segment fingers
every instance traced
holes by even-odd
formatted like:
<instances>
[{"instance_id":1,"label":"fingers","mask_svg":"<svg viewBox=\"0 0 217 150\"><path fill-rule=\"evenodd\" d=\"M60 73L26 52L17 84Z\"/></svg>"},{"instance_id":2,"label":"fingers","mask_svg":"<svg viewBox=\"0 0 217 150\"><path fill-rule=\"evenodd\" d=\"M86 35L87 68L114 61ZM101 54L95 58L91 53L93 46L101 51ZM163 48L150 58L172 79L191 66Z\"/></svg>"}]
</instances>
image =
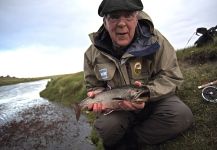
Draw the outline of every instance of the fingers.
<instances>
[{"instance_id":1,"label":"fingers","mask_svg":"<svg viewBox=\"0 0 217 150\"><path fill-rule=\"evenodd\" d=\"M93 104L89 104L87 108L88 108L89 111L93 110Z\"/></svg>"},{"instance_id":2,"label":"fingers","mask_svg":"<svg viewBox=\"0 0 217 150\"><path fill-rule=\"evenodd\" d=\"M143 86L142 82L138 81L135 81L134 84L136 87L142 87Z\"/></svg>"},{"instance_id":3,"label":"fingers","mask_svg":"<svg viewBox=\"0 0 217 150\"><path fill-rule=\"evenodd\" d=\"M88 97L93 98L95 97L95 95L94 91L89 91L87 94Z\"/></svg>"},{"instance_id":4,"label":"fingers","mask_svg":"<svg viewBox=\"0 0 217 150\"><path fill-rule=\"evenodd\" d=\"M105 105L104 105L101 103L92 103L94 104L89 104L88 106L88 110L90 110L91 112L91 110L96 113L100 113L105 110Z\"/></svg>"},{"instance_id":5,"label":"fingers","mask_svg":"<svg viewBox=\"0 0 217 150\"><path fill-rule=\"evenodd\" d=\"M102 110L102 104L100 103L94 103L93 106L93 111L97 113L97 112L101 112Z\"/></svg>"},{"instance_id":6,"label":"fingers","mask_svg":"<svg viewBox=\"0 0 217 150\"><path fill-rule=\"evenodd\" d=\"M104 91L101 89L99 89L97 90L87 92L87 96L91 98L93 98L98 94Z\"/></svg>"}]
</instances>

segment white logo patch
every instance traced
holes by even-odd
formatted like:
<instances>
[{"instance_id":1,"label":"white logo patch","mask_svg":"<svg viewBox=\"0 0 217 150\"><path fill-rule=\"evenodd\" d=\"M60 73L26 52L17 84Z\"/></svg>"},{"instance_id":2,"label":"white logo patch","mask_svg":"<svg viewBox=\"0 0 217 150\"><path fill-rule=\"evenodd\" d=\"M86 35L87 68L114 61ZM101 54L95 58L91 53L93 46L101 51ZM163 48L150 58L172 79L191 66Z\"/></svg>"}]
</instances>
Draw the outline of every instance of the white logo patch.
<instances>
[{"instance_id":1,"label":"white logo patch","mask_svg":"<svg viewBox=\"0 0 217 150\"><path fill-rule=\"evenodd\" d=\"M104 68L99 70L101 77L101 78L105 80L106 79L108 79L108 73L107 68Z\"/></svg>"}]
</instances>

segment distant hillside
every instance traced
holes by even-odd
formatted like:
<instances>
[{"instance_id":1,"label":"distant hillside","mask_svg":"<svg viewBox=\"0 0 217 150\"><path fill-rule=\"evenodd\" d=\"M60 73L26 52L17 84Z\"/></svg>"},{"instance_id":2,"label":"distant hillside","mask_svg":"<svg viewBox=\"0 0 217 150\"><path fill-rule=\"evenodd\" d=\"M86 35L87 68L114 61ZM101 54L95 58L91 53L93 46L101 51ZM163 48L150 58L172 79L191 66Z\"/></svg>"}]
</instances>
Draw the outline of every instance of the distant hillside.
<instances>
[{"instance_id":1,"label":"distant hillside","mask_svg":"<svg viewBox=\"0 0 217 150\"><path fill-rule=\"evenodd\" d=\"M62 75L56 75L48 76L40 77L28 78L24 78L12 77L8 75L6 76L0 76L0 86L15 84L20 83L35 81L46 79L55 79L62 76L66 76L68 74L64 74Z\"/></svg>"},{"instance_id":2,"label":"distant hillside","mask_svg":"<svg viewBox=\"0 0 217 150\"><path fill-rule=\"evenodd\" d=\"M9 75L7 76L0 76L0 86L1 86L7 85L20 83L27 82L35 81L45 79L48 77L31 78L24 78L10 77Z\"/></svg>"},{"instance_id":3,"label":"distant hillside","mask_svg":"<svg viewBox=\"0 0 217 150\"><path fill-rule=\"evenodd\" d=\"M185 80L179 91L177 93L181 98L192 110L194 117L195 122L191 129L176 138L165 143L160 145L160 148L164 150L212 150L217 149L217 104L213 103L209 103L204 101L201 96L201 91L197 87L202 84L217 80L217 43L206 47L200 48L190 47L186 49L178 50L177 54L181 70L182 70ZM52 80L48 83L47 88L41 92L41 96L47 98L52 101L57 101L64 104L68 105L76 101L78 101L86 97L86 92L83 81L83 74L81 71L80 73L63 76ZM92 140L96 145L98 141L96 136L92 135Z\"/></svg>"}]
</instances>

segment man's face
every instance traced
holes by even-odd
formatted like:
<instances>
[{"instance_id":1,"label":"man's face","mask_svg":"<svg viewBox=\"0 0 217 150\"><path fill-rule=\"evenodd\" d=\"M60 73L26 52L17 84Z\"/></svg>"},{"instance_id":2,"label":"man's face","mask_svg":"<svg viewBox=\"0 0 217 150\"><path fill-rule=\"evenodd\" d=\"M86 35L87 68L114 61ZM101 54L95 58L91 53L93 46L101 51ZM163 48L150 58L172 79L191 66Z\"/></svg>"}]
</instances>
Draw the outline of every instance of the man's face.
<instances>
[{"instance_id":1,"label":"man's face","mask_svg":"<svg viewBox=\"0 0 217 150\"><path fill-rule=\"evenodd\" d=\"M138 13L134 11L117 11L106 15L104 19L104 25L109 34L114 45L120 47L124 47L130 44L130 43L133 39L138 20L137 19L137 15Z\"/></svg>"}]
</instances>

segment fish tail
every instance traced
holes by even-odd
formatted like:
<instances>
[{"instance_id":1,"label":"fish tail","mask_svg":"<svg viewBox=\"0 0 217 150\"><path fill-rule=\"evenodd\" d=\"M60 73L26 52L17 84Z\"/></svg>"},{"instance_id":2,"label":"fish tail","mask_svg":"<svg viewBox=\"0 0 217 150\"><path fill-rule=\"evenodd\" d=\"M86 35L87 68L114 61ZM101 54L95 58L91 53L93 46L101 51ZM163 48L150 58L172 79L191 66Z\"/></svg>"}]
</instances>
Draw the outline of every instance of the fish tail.
<instances>
[{"instance_id":1,"label":"fish tail","mask_svg":"<svg viewBox=\"0 0 217 150\"><path fill-rule=\"evenodd\" d=\"M74 112L75 110L76 120L78 121L80 117L81 112L81 108L78 103L74 103L73 106Z\"/></svg>"}]
</instances>

